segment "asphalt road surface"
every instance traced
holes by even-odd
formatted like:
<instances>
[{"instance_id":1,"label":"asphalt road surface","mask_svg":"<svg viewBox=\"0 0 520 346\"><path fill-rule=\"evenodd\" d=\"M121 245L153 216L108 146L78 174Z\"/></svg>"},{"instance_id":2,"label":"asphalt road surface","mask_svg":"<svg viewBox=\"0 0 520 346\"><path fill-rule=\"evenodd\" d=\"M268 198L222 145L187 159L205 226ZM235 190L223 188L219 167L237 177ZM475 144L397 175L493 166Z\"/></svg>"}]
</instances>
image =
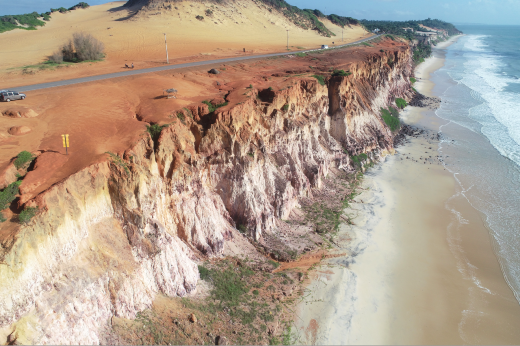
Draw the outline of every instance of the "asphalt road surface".
<instances>
[{"instance_id":1,"label":"asphalt road surface","mask_svg":"<svg viewBox=\"0 0 520 346\"><path fill-rule=\"evenodd\" d=\"M227 58L214 60L208 60L181 64L169 65L157 67L135 70L129 70L121 72L106 74L66 80L31 85L12 88L7 89L9 90L15 90L19 92L24 92L56 87L71 85L96 81L115 78L131 76L140 74L185 68L199 66L225 63L245 60L266 58L284 55L290 55L315 51L319 49L312 50L300 51L293 52L275 53L263 55L255 55L231 58ZM357 44L375 39L382 35L378 35L346 44L332 47L332 49L344 47Z\"/></svg>"}]
</instances>

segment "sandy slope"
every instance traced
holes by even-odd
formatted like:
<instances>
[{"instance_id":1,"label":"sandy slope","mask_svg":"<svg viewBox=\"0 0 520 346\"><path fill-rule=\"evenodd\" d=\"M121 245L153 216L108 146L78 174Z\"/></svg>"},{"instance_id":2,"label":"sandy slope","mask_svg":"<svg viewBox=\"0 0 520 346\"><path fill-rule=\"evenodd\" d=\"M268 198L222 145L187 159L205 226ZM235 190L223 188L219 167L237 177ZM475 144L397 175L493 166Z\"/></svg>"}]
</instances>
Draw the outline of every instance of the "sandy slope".
<instances>
[{"instance_id":1,"label":"sandy slope","mask_svg":"<svg viewBox=\"0 0 520 346\"><path fill-rule=\"evenodd\" d=\"M0 35L0 81L9 80L9 86L87 75L119 71L125 63L134 63L137 69L165 63L164 32L168 38L170 63L179 61L212 59L216 57L282 51L286 48L287 40L286 29L289 29L290 40L289 44L291 49L310 48L341 41L341 28L324 19L324 24L339 36L331 38L320 36L314 31L299 28L275 11L271 12L263 5L258 5L250 0L240 0L222 6L186 1L158 10L136 13L135 9L122 8L123 2L114 2L79 10L64 14L55 13L46 26L35 31L15 30ZM49 55L61 47L77 31L91 33L105 44L107 56L106 61L99 63L63 68L53 71L38 71L22 74L21 66L36 64L45 61ZM354 41L369 34L359 26L344 29L344 42ZM201 21L196 19L197 14L206 17ZM208 9L214 13L210 16L205 13Z\"/></svg>"}]
</instances>

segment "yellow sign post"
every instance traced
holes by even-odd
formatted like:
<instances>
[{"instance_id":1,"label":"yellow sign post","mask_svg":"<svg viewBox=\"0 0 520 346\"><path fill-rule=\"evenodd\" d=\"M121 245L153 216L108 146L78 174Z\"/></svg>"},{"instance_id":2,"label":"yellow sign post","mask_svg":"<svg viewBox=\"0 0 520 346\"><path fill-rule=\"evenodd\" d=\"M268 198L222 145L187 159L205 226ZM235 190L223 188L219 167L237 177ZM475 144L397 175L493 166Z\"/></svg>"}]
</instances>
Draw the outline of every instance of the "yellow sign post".
<instances>
[{"instance_id":1,"label":"yellow sign post","mask_svg":"<svg viewBox=\"0 0 520 346\"><path fill-rule=\"evenodd\" d=\"M67 134L64 135L62 135L63 144L63 147L67 148L66 149L66 154L68 155L69 139L69 135Z\"/></svg>"}]
</instances>

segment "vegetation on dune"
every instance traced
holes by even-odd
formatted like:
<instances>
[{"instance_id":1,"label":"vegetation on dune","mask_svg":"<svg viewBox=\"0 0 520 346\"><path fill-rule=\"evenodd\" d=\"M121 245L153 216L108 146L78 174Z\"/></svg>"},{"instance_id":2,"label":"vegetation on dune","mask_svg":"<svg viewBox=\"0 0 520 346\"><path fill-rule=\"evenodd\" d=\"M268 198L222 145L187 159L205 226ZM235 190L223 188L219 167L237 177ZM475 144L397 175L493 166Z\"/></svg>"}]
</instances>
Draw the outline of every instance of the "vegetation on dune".
<instances>
[{"instance_id":1,"label":"vegetation on dune","mask_svg":"<svg viewBox=\"0 0 520 346\"><path fill-rule=\"evenodd\" d=\"M44 14L39 14L36 12L31 13L19 15L10 15L0 16L0 33L12 30L17 28L22 29L29 30L33 30L37 27L46 25L44 21L51 19L48 15ZM42 17L42 20L38 19Z\"/></svg>"},{"instance_id":2,"label":"vegetation on dune","mask_svg":"<svg viewBox=\"0 0 520 346\"><path fill-rule=\"evenodd\" d=\"M73 62L96 61L104 59L104 44L100 41L90 34L80 32L78 33L74 33L72 39L60 49L54 52L49 58L49 62L57 64L60 64L64 62Z\"/></svg>"},{"instance_id":3,"label":"vegetation on dune","mask_svg":"<svg viewBox=\"0 0 520 346\"><path fill-rule=\"evenodd\" d=\"M38 27L44 26L46 21L50 21L52 12L58 12L63 13L78 9L79 8L86 8L90 7L86 2L81 2L76 5L69 8L60 7L55 9L51 8L50 11L41 14L36 12L18 15L8 15L0 16L0 33L1 33L15 29L36 30L37 26Z\"/></svg>"}]
</instances>

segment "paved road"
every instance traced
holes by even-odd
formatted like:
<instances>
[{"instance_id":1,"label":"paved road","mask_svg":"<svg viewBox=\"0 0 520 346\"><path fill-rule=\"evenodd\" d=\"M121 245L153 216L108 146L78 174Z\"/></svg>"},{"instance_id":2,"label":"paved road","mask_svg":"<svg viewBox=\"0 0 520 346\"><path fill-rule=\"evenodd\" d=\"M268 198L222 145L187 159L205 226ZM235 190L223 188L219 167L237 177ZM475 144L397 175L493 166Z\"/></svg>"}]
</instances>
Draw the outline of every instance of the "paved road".
<instances>
[{"instance_id":1,"label":"paved road","mask_svg":"<svg viewBox=\"0 0 520 346\"><path fill-rule=\"evenodd\" d=\"M135 75L154 72L158 72L168 70L207 65L225 63L245 60L267 58L277 56L309 52L316 51L314 50L299 51L293 52L275 53L263 55L255 55L232 58L228 58L213 60L208 60L181 64L171 65L135 70L129 70L121 72L99 75L74 79L58 81L12 88L8 88L8 90L15 90L20 92L24 92L56 87L71 85L121 77L125 77ZM332 47L335 48L339 48L357 44L374 39L382 35L378 35L346 44Z\"/></svg>"}]
</instances>

